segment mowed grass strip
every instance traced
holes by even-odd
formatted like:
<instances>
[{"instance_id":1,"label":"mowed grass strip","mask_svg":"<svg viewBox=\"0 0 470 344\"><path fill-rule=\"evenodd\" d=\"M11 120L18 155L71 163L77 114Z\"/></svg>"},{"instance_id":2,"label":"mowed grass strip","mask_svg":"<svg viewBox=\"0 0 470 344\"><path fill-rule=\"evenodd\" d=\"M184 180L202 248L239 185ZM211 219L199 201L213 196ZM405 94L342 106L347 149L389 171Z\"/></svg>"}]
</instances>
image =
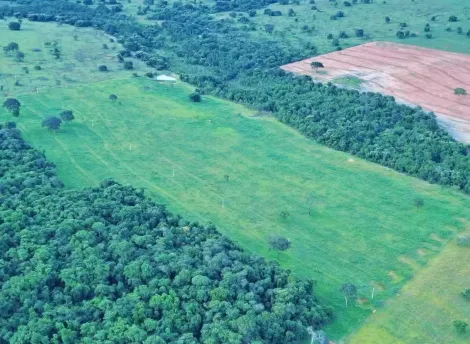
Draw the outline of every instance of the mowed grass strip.
<instances>
[{"instance_id":1,"label":"mowed grass strip","mask_svg":"<svg viewBox=\"0 0 470 344\"><path fill-rule=\"evenodd\" d=\"M348 342L352 344L361 343L380 343L385 344L408 343L470 343L470 333L458 334L453 327L453 320L462 320L470 323L470 304L460 295L463 291L470 288L470 267L468 263L470 258L470 249L458 246L454 241L444 249L440 255L431 260L428 267L418 273L414 279L405 286L397 297L390 301L384 309L373 315L359 331Z\"/></svg>"},{"instance_id":2,"label":"mowed grass strip","mask_svg":"<svg viewBox=\"0 0 470 344\"><path fill-rule=\"evenodd\" d=\"M17 121L27 140L37 148L45 151L48 158L57 164L60 178L71 188L97 185L101 180L111 177L123 183L146 188L150 196L189 219L215 223L220 230L245 248L269 258L276 259L300 276L318 280L317 291L320 298L334 307L339 318L327 329L332 338L338 338L357 329L365 318L392 296L433 256L464 227L463 219L470 220L468 209L470 202L466 196L404 176L385 168L318 145L269 117L250 117L254 112L239 105L204 96L202 103L191 103L188 97L191 89L183 84L170 85L140 78L131 78L126 80L112 80L66 89L53 89L48 92L21 96L22 112ZM75 111L76 121L65 125L56 135L41 127L41 121L45 116L59 114L63 107ZM269 250L267 239L271 235L284 235L292 241L292 249L280 254ZM340 288L346 281L358 285L359 300L346 306ZM414 207L417 198L425 200L422 208ZM118 95L118 101L112 103L108 98L111 93ZM2 110L0 120L11 119L10 115Z\"/></svg>"}]
</instances>

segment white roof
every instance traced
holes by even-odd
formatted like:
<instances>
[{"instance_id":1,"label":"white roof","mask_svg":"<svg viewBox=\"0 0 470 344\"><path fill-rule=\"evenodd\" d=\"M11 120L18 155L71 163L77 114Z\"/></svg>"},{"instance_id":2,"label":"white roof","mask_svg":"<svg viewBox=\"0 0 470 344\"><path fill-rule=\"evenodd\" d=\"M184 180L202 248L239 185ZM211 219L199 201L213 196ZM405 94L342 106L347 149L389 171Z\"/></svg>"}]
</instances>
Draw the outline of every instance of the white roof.
<instances>
[{"instance_id":1,"label":"white roof","mask_svg":"<svg viewBox=\"0 0 470 344\"><path fill-rule=\"evenodd\" d=\"M173 77L165 75L161 75L157 76L156 80L159 81L176 81L177 79Z\"/></svg>"}]
</instances>

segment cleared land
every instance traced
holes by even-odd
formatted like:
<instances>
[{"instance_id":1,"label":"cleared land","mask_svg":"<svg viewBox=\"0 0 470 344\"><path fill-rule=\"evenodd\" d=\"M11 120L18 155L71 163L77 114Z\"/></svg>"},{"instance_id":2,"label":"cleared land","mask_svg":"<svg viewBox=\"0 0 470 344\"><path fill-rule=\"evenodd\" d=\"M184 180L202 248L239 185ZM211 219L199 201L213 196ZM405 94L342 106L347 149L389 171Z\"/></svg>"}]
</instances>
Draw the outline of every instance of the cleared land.
<instances>
[{"instance_id":1,"label":"cleared land","mask_svg":"<svg viewBox=\"0 0 470 344\"><path fill-rule=\"evenodd\" d=\"M312 58L282 66L284 70L304 75L309 75L318 80L335 82L347 78L355 78L361 80L360 89L372 91L394 96L397 100L420 106L427 110L435 112L437 116L444 120L455 119L456 129L461 130L469 130L470 120L470 95L454 95L454 89L461 88L470 91L470 55L454 53L387 42L373 42ZM323 63L324 68L314 69L310 65L314 60ZM470 130L467 134L470 141Z\"/></svg>"},{"instance_id":2,"label":"cleared land","mask_svg":"<svg viewBox=\"0 0 470 344\"><path fill-rule=\"evenodd\" d=\"M18 122L28 141L46 152L48 158L57 163L60 178L71 188L93 185L110 176L121 182L146 188L151 196L190 219L214 223L226 234L248 249L279 261L299 275L317 280L319 296L336 308L338 319L328 331L336 338L357 329L361 322L399 289L464 226L461 218L469 218L470 200L465 196L440 188L315 144L271 118L250 118L251 111L238 105L207 97L200 104L190 103L187 98L191 90L185 84L169 85L141 78L131 78L125 81L113 80L71 88L58 88L42 94L22 95L20 99L24 105ZM40 126L42 117L62 111L62 106L75 111L76 123L66 124L58 134L50 133ZM285 235L292 240L292 249L279 256L268 249L267 238L273 234ZM346 308L340 288L347 281L359 286L359 301ZM417 198L424 198L425 207L417 209L414 203ZM107 100L110 93L117 93L120 103ZM4 120L9 119L10 115L4 112L0 116ZM370 295L374 287L376 292L373 301Z\"/></svg>"},{"instance_id":3,"label":"cleared land","mask_svg":"<svg viewBox=\"0 0 470 344\"><path fill-rule=\"evenodd\" d=\"M468 263L470 256L470 249L461 247L452 242L443 251L438 257L434 258L424 270L417 274L415 278L402 289L399 296L390 301L384 309L371 316L364 326L348 342L352 344L371 343L391 344L410 343L451 343L462 344L470 342L470 333L458 334L453 330L452 320L459 320L470 321L470 310L469 301L465 301L461 295L464 290L470 288L470 267Z\"/></svg>"}]
</instances>

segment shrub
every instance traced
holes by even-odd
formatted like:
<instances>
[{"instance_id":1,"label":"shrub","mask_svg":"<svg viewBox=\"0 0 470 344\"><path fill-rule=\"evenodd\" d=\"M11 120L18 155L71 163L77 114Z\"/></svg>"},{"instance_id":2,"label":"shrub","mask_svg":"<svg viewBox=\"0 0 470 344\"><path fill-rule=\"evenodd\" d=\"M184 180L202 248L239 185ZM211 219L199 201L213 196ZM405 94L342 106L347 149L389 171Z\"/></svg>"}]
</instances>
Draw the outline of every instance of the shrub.
<instances>
[{"instance_id":1,"label":"shrub","mask_svg":"<svg viewBox=\"0 0 470 344\"><path fill-rule=\"evenodd\" d=\"M470 235L460 235L457 239L457 243L459 246L466 247L470 247Z\"/></svg>"},{"instance_id":2,"label":"shrub","mask_svg":"<svg viewBox=\"0 0 470 344\"><path fill-rule=\"evenodd\" d=\"M15 31L19 31L21 28L21 24L18 22L11 22L8 24L8 28L11 30Z\"/></svg>"},{"instance_id":3,"label":"shrub","mask_svg":"<svg viewBox=\"0 0 470 344\"><path fill-rule=\"evenodd\" d=\"M457 95L467 95L467 91L465 89L461 88L458 88L454 89L454 94Z\"/></svg>"}]
</instances>

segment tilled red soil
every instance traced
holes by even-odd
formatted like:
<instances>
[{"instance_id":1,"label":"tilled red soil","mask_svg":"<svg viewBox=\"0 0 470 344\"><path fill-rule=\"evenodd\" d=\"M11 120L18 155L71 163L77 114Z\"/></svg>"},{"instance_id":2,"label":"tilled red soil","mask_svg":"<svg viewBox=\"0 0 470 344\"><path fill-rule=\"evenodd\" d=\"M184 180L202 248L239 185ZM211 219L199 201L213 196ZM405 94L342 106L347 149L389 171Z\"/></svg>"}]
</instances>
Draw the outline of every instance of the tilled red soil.
<instances>
[{"instance_id":1,"label":"tilled red soil","mask_svg":"<svg viewBox=\"0 0 470 344\"><path fill-rule=\"evenodd\" d=\"M394 96L397 100L417 105L427 110L435 112L437 116L447 120L455 118L458 123L467 122L466 129L470 123L470 55L454 53L419 47L386 42L373 42L282 66L284 70L304 75L309 75L318 80L334 82L336 78L354 76L364 81L360 86L365 90L372 91ZM463 96L454 95L454 89L459 87L466 89L469 95ZM324 67L316 71L309 65L315 60L323 63Z\"/></svg>"}]
</instances>

